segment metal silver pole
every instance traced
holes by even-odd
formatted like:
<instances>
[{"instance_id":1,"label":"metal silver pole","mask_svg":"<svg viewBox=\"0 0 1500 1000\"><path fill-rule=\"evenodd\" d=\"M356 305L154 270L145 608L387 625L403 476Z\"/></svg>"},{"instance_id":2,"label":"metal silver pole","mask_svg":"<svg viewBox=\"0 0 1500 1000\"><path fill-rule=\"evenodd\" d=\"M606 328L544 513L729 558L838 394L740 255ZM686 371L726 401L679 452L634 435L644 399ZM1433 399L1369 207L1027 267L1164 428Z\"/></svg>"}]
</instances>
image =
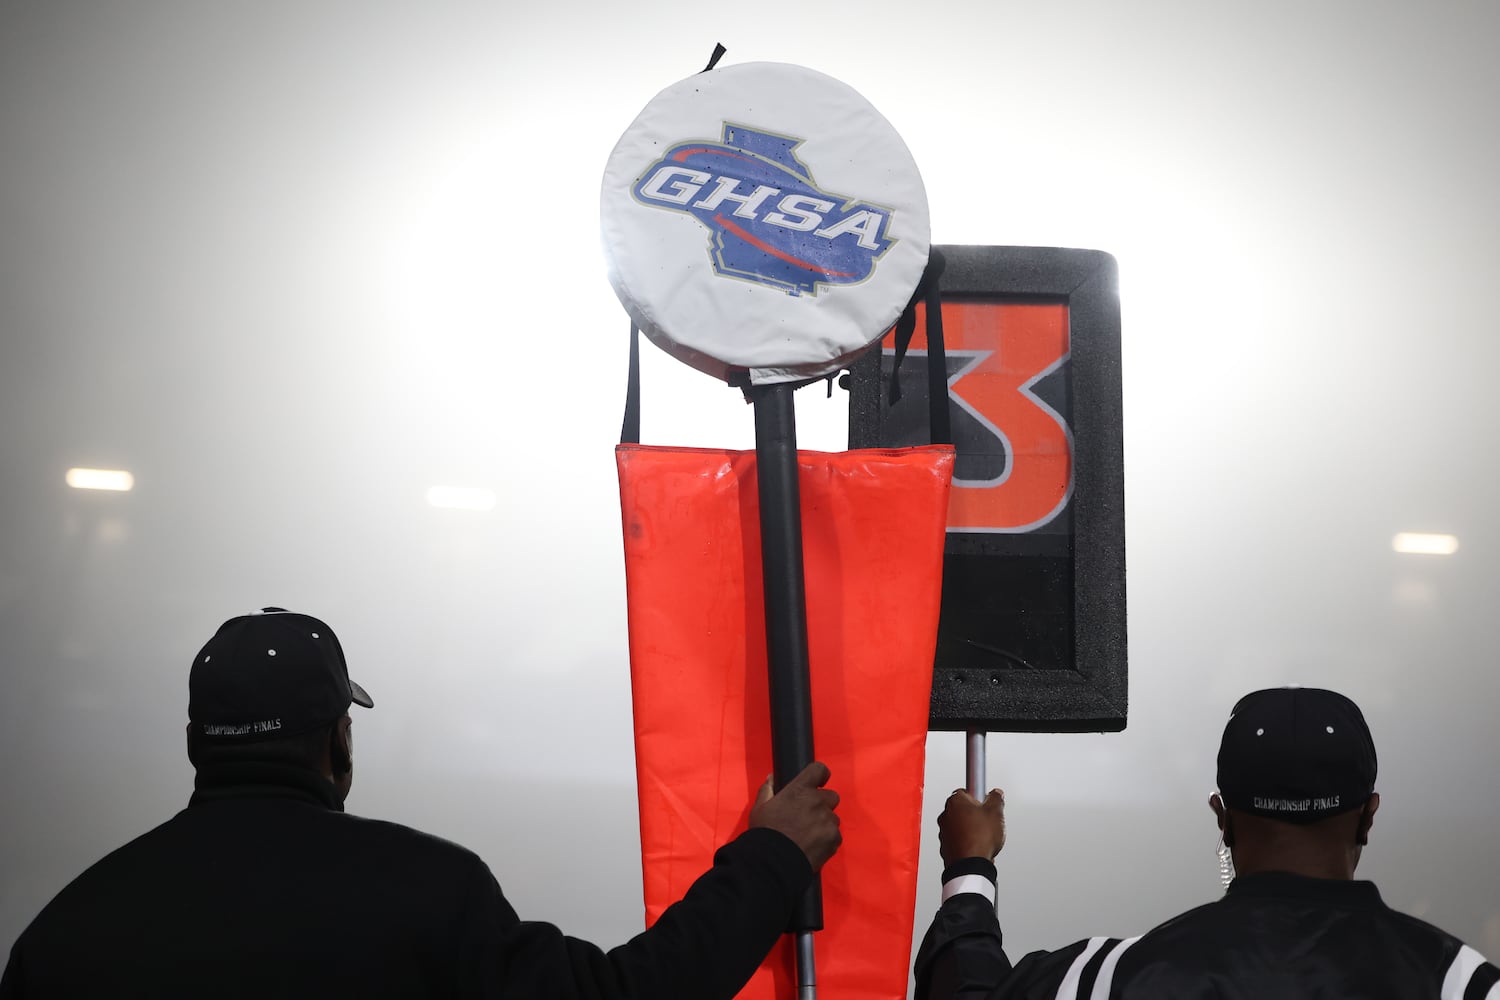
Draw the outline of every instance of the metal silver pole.
<instances>
[{"instance_id":1,"label":"metal silver pole","mask_svg":"<svg viewBox=\"0 0 1500 1000\"><path fill-rule=\"evenodd\" d=\"M978 800L983 801L987 793L986 764L986 732L981 730L968 730L966 736L966 788Z\"/></svg>"},{"instance_id":2,"label":"metal silver pole","mask_svg":"<svg viewBox=\"0 0 1500 1000\"><path fill-rule=\"evenodd\" d=\"M969 793L982 802L987 794L986 761L986 731L970 729L966 734L966 786Z\"/></svg>"},{"instance_id":3,"label":"metal silver pole","mask_svg":"<svg viewBox=\"0 0 1500 1000\"><path fill-rule=\"evenodd\" d=\"M795 952L798 984L797 989L798 1000L815 1000L816 996L813 931L800 931L795 934Z\"/></svg>"}]
</instances>

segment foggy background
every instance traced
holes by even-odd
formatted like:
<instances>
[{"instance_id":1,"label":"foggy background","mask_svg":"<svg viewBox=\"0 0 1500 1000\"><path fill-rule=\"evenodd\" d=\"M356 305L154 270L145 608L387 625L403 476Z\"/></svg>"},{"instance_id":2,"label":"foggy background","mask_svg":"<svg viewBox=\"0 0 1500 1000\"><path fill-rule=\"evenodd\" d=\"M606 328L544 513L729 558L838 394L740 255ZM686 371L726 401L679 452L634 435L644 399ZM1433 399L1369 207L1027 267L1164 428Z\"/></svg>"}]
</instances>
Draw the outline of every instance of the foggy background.
<instances>
[{"instance_id":1,"label":"foggy background","mask_svg":"<svg viewBox=\"0 0 1500 1000\"><path fill-rule=\"evenodd\" d=\"M1498 364L1500 5L1475 2L880 3L694 7L673 4L37 2L0 2L0 935L5 950L44 903L84 867L187 803L186 676L191 657L224 618L270 603L324 617L379 707L355 714L357 775L350 811L407 823L470 846L489 862L518 912L612 947L642 927L619 513L613 457L623 399L629 322L606 281L598 234L598 185L612 144L658 90L700 69L719 40L731 62L797 62L849 83L883 112L910 146L929 191L934 242L1104 249L1118 258L1122 298L1130 665L1130 728L1118 735L992 735L989 780L1007 790L1010 842L1000 860L1000 915L1012 956L1094 934L1131 935L1218 893L1209 796L1218 736L1233 700L1250 689L1293 681L1345 690L1365 709L1380 752L1382 804L1361 869L1389 900L1500 958L1495 616ZM737 393L643 345L646 443L751 447L754 427ZM917 935L937 904L936 811L963 778L963 735L931 736ZM808 388L797 401L803 447L843 449L846 395ZM1447 532L1460 541L1449 557L1393 552L1397 531ZM130 470L132 492L69 489L69 467ZM488 511L431 507L433 485L492 491Z\"/></svg>"}]
</instances>

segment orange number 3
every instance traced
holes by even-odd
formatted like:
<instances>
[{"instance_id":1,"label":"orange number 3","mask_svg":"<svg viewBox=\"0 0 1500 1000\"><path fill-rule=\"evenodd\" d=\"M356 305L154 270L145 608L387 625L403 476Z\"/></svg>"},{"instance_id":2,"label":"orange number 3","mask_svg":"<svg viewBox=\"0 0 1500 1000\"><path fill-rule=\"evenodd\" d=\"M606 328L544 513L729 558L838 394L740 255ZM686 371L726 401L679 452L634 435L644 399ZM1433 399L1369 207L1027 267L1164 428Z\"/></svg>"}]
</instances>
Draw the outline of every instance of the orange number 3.
<instances>
[{"instance_id":1,"label":"orange number 3","mask_svg":"<svg viewBox=\"0 0 1500 1000\"><path fill-rule=\"evenodd\" d=\"M965 411L974 421L953 421L959 454L947 522L950 531L1019 533L1035 530L1054 520L1065 509L1072 492L1072 434L1065 418L1033 391L1038 382L1061 368L1069 356L1069 326L1067 305L1051 303L985 303L960 301L943 303L944 339L950 365L949 392L951 404ZM919 304L913 353L926 351L924 309ZM964 478L967 467L995 470L989 478ZM965 462L966 456L978 456L979 462Z\"/></svg>"}]
</instances>

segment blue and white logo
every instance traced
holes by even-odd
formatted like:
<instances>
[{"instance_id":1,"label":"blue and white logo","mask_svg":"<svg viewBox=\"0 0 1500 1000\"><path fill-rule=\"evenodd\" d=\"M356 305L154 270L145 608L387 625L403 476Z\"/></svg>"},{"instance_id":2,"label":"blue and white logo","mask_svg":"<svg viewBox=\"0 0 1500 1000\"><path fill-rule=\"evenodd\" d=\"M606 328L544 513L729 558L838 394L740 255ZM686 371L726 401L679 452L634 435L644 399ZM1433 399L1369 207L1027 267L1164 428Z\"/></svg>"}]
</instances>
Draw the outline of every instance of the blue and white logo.
<instances>
[{"instance_id":1,"label":"blue and white logo","mask_svg":"<svg viewBox=\"0 0 1500 1000\"><path fill-rule=\"evenodd\" d=\"M710 231L710 255L717 274L748 280L786 291L789 295L816 294L819 285L850 285L869 278L878 260L896 241L887 235L892 213L889 209L818 188L808 168L793 152L802 141L724 122L722 142L689 141L676 144L642 174L631 190L642 204L691 214Z\"/></svg>"}]
</instances>

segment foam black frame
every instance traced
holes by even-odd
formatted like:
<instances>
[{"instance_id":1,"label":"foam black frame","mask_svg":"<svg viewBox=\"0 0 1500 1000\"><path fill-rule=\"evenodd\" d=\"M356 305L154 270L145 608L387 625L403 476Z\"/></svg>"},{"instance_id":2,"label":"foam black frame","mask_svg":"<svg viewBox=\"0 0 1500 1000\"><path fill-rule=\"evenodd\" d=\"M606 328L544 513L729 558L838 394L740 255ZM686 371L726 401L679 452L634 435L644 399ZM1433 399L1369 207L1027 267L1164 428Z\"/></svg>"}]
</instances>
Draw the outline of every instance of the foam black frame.
<instances>
[{"instance_id":1,"label":"foam black frame","mask_svg":"<svg viewBox=\"0 0 1500 1000\"><path fill-rule=\"evenodd\" d=\"M973 301L1066 303L1070 326L1070 422L1073 441L1071 662L1062 669L1032 669L1000 663L983 666L935 662L929 725L930 730L1099 732L1125 729L1128 704L1124 482L1119 299L1116 261L1104 251L1068 248L946 245L936 247L946 262L939 286L943 297ZM850 391L849 448L888 447L894 443L882 438L883 415L888 406L879 345L852 364L847 384ZM949 531L944 553L1025 559L1023 536Z\"/></svg>"}]
</instances>

